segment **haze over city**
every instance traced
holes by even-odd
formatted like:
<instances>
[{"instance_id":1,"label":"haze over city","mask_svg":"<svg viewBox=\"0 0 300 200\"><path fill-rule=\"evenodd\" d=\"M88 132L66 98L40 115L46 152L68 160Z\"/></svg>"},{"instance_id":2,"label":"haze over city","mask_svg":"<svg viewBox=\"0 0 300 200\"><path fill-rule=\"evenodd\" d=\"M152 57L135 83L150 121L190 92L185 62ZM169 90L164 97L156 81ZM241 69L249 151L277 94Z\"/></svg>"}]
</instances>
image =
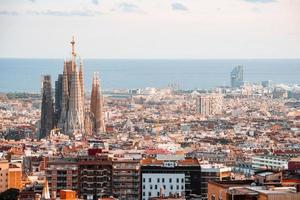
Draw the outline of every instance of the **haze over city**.
<instances>
[{"instance_id":1,"label":"haze over city","mask_svg":"<svg viewBox=\"0 0 300 200\"><path fill-rule=\"evenodd\" d=\"M300 0L84 0L2 0L0 6L0 200L300 200L300 11Z\"/></svg>"},{"instance_id":2,"label":"haze over city","mask_svg":"<svg viewBox=\"0 0 300 200\"><path fill-rule=\"evenodd\" d=\"M82 57L87 58L167 58L171 59L190 58L198 59L217 58L299 58L300 52L299 40L300 30L300 2L296 0L211 0L207 1L191 0L82 0L54 0L50 1L42 0L2 0L0 6L0 22L1 26L0 41L0 57L29 58L64 58L70 53L64 42L69 40L70 35L75 35L81 50Z\"/></svg>"}]
</instances>

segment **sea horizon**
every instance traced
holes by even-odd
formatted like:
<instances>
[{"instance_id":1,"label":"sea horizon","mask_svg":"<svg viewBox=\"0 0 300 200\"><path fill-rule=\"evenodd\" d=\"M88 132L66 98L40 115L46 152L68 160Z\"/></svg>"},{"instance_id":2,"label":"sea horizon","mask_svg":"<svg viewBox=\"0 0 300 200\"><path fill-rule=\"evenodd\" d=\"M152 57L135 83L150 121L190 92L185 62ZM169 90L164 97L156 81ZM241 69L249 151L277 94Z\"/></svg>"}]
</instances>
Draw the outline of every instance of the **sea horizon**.
<instances>
[{"instance_id":1,"label":"sea horizon","mask_svg":"<svg viewBox=\"0 0 300 200\"><path fill-rule=\"evenodd\" d=\"M187 90L202 89L209 89L217 87L230 85L230 72L236 65L244 65L245 82L251 82L258 83L262 81L269 80L275 83L300 84L297 74L300 74L300 59L292 58L281 59L277 58L273 59L269 58L243 59L145 59L138 58L134 59L122 58L113 59L107 58L98 59L94 58L83 59L84 65L85 85L86 91L90 91L91 87L91 81L93 72L99 72L101 77L102 85L103 90L144 88L147 87L164 88L171 84L175 84L181 89ZM53 89L58 75L62 73L63 69L63 63L65 59L61 58L0 58L0 68L2 72L0 75L0 92L30 92L35 93L40 92L41 81L41 76L47 74L51 75Z\"/></svg>"}]
</instances>

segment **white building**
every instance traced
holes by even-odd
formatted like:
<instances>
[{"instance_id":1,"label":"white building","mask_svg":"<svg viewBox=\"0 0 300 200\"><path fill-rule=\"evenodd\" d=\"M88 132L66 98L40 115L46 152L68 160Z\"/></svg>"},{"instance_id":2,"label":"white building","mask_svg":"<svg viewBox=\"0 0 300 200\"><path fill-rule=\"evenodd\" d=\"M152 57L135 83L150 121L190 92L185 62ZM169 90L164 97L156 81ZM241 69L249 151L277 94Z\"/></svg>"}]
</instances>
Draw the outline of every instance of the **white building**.
<instances>
[{"instance_id":1,"label":"white building","mask_svg":"<svg viewBox=\"0 0 300 200\"><path fill-rule=\"evenodd\" d=\"M183 197L187 199L201 199L201 169L199 163L197 159L182 159L171 157L170 160L162 160L150 158L143 159L141 162L141 197L140 199L144 200L148 200L153 197L170 197L174 196Z\"/></svg>"},{"instance_id":2,"label":"white building","mask_svg":"<svg viewBox=\"0 0 300 200\"><path fill-rule=\"evenodd\" d=\"M184 196L185 186L185 175L184 173L174 174L176 173L166 174L156 173L153 173L149 174L143 174L142 177L142 198L143 200L147 200L151 197L168 196L179 194L179 196Z\"/></svg>"},{"instance_id":3,"label":"white building","mask_svg":"<svg viewBox=\"0 0 300 200\"><path fill-rule=\"evenodd\" d=\"M196 98L196 104L197 112L204 116L217 115L222 113L223 97L222 95L218 94L203 94Z\"/></svg>"},{"instance_id":4,"label":"white building","mask_svg":"<svg viewBox=\"0 0 300 200\"><path fill-rule=\"evenodd\" d=\"M252 168L257 169L267 169L265 168L272 169L286 169L288 168L288 164L289 158L276 156L266 155L262 156L256 156L252 157Z\"/></svg>"}]
</instances>

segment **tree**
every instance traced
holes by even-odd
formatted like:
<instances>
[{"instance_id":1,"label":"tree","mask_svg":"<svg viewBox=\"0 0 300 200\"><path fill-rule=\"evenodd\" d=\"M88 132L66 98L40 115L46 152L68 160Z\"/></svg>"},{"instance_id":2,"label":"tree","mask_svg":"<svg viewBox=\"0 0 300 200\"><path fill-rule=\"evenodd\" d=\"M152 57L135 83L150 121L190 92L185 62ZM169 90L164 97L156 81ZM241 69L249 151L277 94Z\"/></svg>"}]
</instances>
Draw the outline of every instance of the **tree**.
<instances>
[{"instance_id":1,"label":"tree","mask_svg":"<svg viewBox=\"0 0 300 200\"><path fill-rule=\"evenodd\" d=\"M0 194L0 200L17 200L17 199L19 195L19 190L14 188L11 188L1 193Z\"/></svg>"}]
</instances>

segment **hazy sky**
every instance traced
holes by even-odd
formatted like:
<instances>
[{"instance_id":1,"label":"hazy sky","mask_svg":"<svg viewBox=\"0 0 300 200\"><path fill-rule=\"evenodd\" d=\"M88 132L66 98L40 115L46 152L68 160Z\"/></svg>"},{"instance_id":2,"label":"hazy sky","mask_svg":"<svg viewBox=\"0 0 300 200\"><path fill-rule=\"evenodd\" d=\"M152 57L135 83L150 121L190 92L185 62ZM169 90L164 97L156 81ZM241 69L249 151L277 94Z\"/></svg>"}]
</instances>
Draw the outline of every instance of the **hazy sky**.
<instances>
[{"instance_id":1,"label":"hazy sky","mask_svg":"<svg viewBox=\"0 0 300 200\"><path fill-rule=\"evenodd\" d=\"M87 58L216 58L300 58L300 0L47 0L0 0L0 57L56 58L63 58L70 54L70 47L69 43L73 34L78 42L78 50L82 57Z\"/></svg>"}]
</instances>

